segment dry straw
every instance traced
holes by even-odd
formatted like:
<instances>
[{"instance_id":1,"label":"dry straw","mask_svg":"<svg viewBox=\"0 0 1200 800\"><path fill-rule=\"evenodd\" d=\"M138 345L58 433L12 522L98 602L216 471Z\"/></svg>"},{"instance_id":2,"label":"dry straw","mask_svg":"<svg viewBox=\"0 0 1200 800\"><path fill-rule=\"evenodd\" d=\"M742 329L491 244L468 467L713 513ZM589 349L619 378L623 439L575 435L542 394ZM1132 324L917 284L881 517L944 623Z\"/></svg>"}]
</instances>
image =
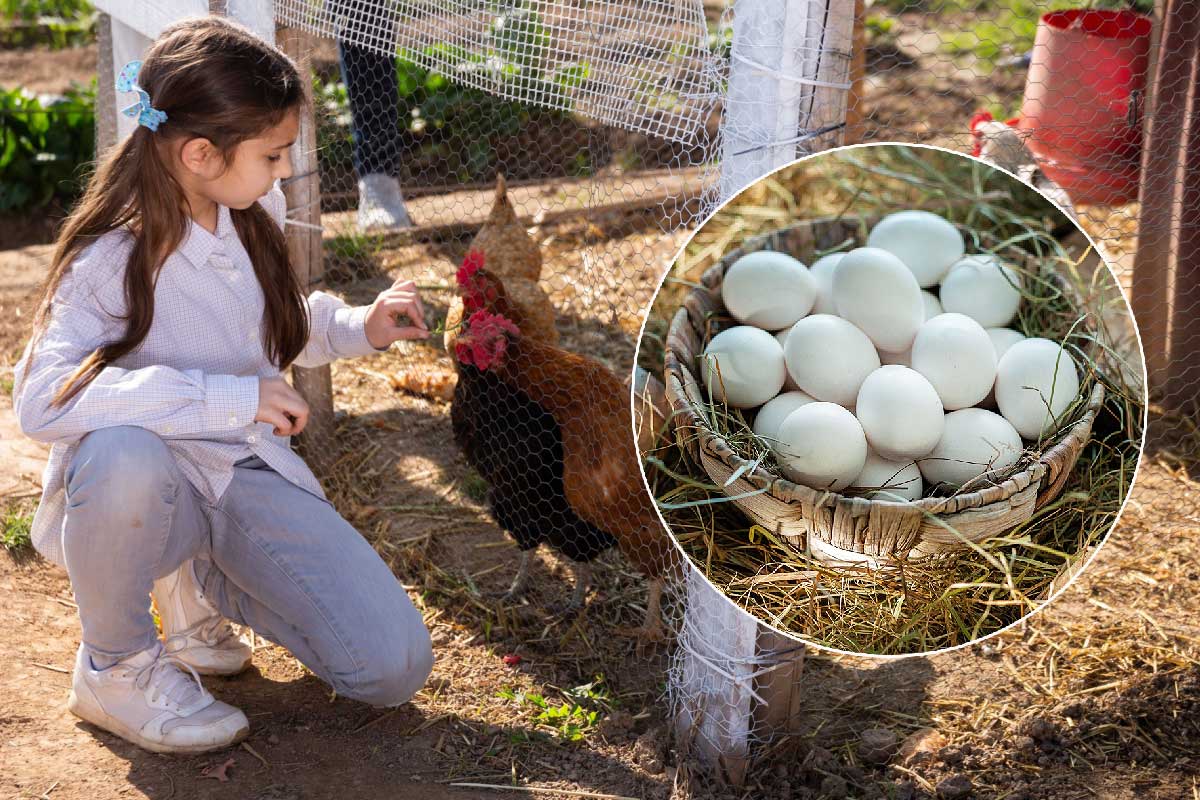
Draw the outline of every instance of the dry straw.
<instances>
[{"instance_id":1,"label":"dry straw","mask_svg":"<svg viewBox=\"0 0 1200 800\"><path fill-rule=\"evenodd\" d=\"M1110 274L1081 248L1065 248L1054 229L1065 220L1061 212L1023 185L978 163L940 151L893 146L833 154L784 171L735 201L701 230L676 269L676 285L661 292L643 344L643 366L679 342L665 343L666 324L690 293L694 312L705 282L713 286L712 263L759 235L790 229L773 237L806 251L795 253L808 262L825 252L847 249L865 238L864 221L899 208L923 207L944 214L965 232L969 251L1003 253L1024 273L1023 303L1015 328L1064 343L1083 373L1081 392L1056 429L1031 446L1006 487L983 488L983 501L969 492L948 499L923 501L922 529L942 531L928 538L958 543L954 551L919 559L900 559L886 570L827 565L812 557L769 516L754 522L730 500L731 487L743 503L765 488L751 476L776 470L770 450L754 437L742 412L693 396L674 421L687 421L673 443L647 455L648 475L671 529L698 567L735 601L778 628L811 641L844 650L884 654L920 652L957 645L1002 628L1038 607L1078 569L1108 532L1128 492L1143 436L1140 354L1121 348L1129 339L1113 328L1127 323L1123 302ZM983 539L945 524L947 515L930 513L936 503L995 507L1008 524L994 526ZM834 544L875 553L906 552L894 539L868 541L859 535L873 516L861 509L888 505L857 498L838 498L867 516ZM700 436L728 445L728 462L743 471L727 488L700 461ZM717 307L699 316L700 345L731 321ZM999 507L1019 494L1026 478L1042 500L1015 512ZM795 222L831 212L834 218L816 227ZM1037 475L1036 464L1051 461L1048 476ZM1054 463L1064 469L1055 481Z\"/></svg>"}]
</instances>

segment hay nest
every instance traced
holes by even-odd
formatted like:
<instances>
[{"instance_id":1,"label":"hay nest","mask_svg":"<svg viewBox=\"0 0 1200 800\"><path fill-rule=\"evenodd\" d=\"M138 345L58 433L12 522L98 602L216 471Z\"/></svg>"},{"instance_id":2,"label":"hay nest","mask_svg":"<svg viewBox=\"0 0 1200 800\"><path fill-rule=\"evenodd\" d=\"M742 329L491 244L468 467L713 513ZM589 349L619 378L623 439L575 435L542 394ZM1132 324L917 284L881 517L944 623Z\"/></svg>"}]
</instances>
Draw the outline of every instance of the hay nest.
<instances>
[{"instance_id":1,"label":"hay nest","mask_svg":"<svg viewBox=\"0 0 1200 800\"><path fill-rule=\"evenodd\" d=\"M1005 534L1021 525L1060 494L1086 443L1106 392L1087 363L1078 398L1060 419L1058 427L1027 450L1017 464L1002 473L986 475L948 496L932 496L911 502L877 500L798 485L779 475L768 452L752 438L740 417L709 401L698 378L699 357L710 338L731 322L721 302L721 283L726 269L744 253L765 249L787 252L808 263L818 254L864 243L866 230L874 220L844 217L805 222L750 239L707 271L676 314L668 332L666 360L667 387L678 442L698 461L715 484L758 524L795 546L831 561L865 562L877 567L939 552L969 549L973 543ZM1075 307L1086 330L1086 315L1057 273L1024 251L1009 244L997 251L1026 276L1034 276L1031 291L1054 294ZM1046 331L1025 329L1026 336L1046 335ZM985 245L996 245L983 233L980 238Z\"/></svg>"}]
</instances>

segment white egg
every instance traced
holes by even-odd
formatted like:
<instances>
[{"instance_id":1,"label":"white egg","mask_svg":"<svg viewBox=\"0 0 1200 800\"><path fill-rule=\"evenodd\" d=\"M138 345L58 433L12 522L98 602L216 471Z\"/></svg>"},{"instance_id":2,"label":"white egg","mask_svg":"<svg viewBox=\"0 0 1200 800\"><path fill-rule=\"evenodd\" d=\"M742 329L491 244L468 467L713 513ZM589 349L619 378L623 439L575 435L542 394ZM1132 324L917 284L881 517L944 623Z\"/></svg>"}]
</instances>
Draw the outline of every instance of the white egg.
<instances>
[{"instance_id":1,"label":"white egg","mask_svg":"<svg viewBox=\"0 0 1200 800\"><path fill-rule=\"evenodd\" d=\"M1011 328L999 327L993 327L985 329L993 345L998 362L1012 345L1027 338L1020 332Z\"/></svg>"},{"instance_id":2,"label":"white egg","mask_svg":"<svg viewBox=\"0 0 1200 800\"><path fill-rule=\"evenodd\" d=\"M960 487L985 473L1005 470L1017 463L1023 450L1020 435L1006 419L993 412L977 408L966 408L946 414L942 438L930 454L918 462L921 473L929 484L944 484L954 487Z\"/></svg>"},{"instance_id":3,"label":"white egg","mask_svg":"<svg viewBox=\"0 0 1200 800\"><path fill-rule=\"evenodd\" d=\"M1000 360L1011 345L1026 338L1023 334L1010 328L995 327L986 329L995 351L998 365ZM979 404L992 410L996 408L994 384L986 399Z\"/></svg>"},{"instance_id":4,"label":"white egg","mask_svg":"<svg viewBox=\"0 0 1200 800\"><path fill-rule=\"evenodd\" d=\"M956 263L943 280L940 290L941 303L946 312L961 313L971 317L985 327L1000 327L1008 325L1015 318L1020 302L1021 275L992 254L967 255Z\"/></svg>"},{"instance_id":5,"label":"white egg","mask_svg":"<svg viewBox=\"0 0 1200 800\"><path fill-rule=\"evenodd\" d=\"M759 410L754 418L753 429L754 433L772 447L777 443L779 427L790 413L801 406L815 401L812 397L800 391L789 391L780 394L765 403Z\"/></svg>"},{"instance_id":6,"label":"white egg","mask_svg":"<svg viewBox=\"0 0 1200 800\"><path fill-rule=\"evenodd\" d=\"M922 290L921 294L924 307L924 320L926 321L945 312L937 296L926 290Z\"/></svg>"},{"instance_id":7,"label":"white egg","mask_svg":"<svg viewBox=\"0 0 1200 800\"><path fill-rule=\"evenodd\" d=\"M809 313L816 297L817 287L816 281L804 264L789 255L773 251L757 251L740 257L726 271L722 284L722 298L729 313L739 322L769 330L777 330L789 326Z\"/></svg>"},{"instance_id":8,"label":"white egg","mask_svg":"<svg viewBox=\"0 0 1200 800\"><path fill-rule=\"evenodd\" d=\"M1000 360L995 386L995 393L1000 412L1025 439L1036 439L1051 428L1056 419L1073 403L1079 393L1080 379L1076 363L1069 353L1057 343L1043 338L1030 338L1012 344Z\"/></svg>"},{"instance_id":9,"label":"white egg","mask_svg":"<svg viewBox=\"0 0 1200 800\"><path fill-rule=\"evenodd\" d=\"M891 352L901 352L910 347L917 330L924 320L924 304L916 280L900 259L886 250L868 247L852 250L841 259L833 276L833 295L838 314L863 331L879 349Z\"/></svg>"},{"instance_id":10,"label":"white egg","mask_svg":"<svg viewBox=\"0 0 1200 800\"><path fill-rule=\"evenodd\" d=\"M941 437L944 424L943 405L935 389L924 376L912 369L897 364L881 367L866 378L857 396L856 415L872 448L886 459L910 461L928 454L937 444Z\"/></svg>"},{"instance_id":11,"label":"white egg","mask_svg":"<svg viewBox=\"0 0 1200 800\"><path fill-rule=\"evenodd\" d=\"M912 351L912 368L923 375L936 390L946 410L951 411L976 405L986 397L996 377L996 356L991 341L986 332L976 321L962 314L945 313L930 320L922 325L915 338Z\"/></svg>"},{"instance_id":12,"label":"white egg","mask_svg":"<svg viewBox=\"0 0 1200 800\"><path fill-rule=\"evenodd\" d=\"M748 408L760 405L778 394L783 386L786 373L782 348L771 334L753 326L737 326L721 332L712 338L701 357L705 385L714 402L724 402L733 407Z\"/></svg>"},{"instance_id":13,"label":"white egg","mask_svg":"<svg viewBox=\"0 0 1200 800\"><path fill-rule=\"evenodd\" d=\"M850 406L855 403L859 389L864 379L880 366L879 357L870 339L860 330L844 319L831 315L818 314L806 317L795 324L787 336L784 354L788 372L801 390L818 400Z\"/></svg>"},{"instance_id":14,"label":"white egg","mask_svg":"<svg viewBox=\"0 0 1200 800\"><path fill-rule=\"evenodd\" d=\"M833 274L844 253L836 253L820 257L809 269L817 283L817 293L816 300L810 312L814 314L837 314L836 307L833 300Z\"/></svg>"},{"instance_id":15,"label":"white egg","mask_svg":"<svg viewBox=\"0 0 1200 800\"><path fill-rule=\"evenodd\" d=\"M840 489L849 485L862 471L867 455L867 442L862 429L855 416L841 406L830 402L814 402L800 406L789 415L780 426L776 453L783 473L794 482L817 489Z\"/></svg>"},{"instance_id":16,"label":"white egg","mask_svg":"<svg viewBox=\"0 0 1200 800\"><path fill-rule=\"evenodd\" d=\"M800 389L795 382L790 373L785 370L785 376L784 391L795 391ZM791 329L790 327L773 334L776 339L780 344L781 348L785 348L787 336Z\"/></svg>"},{"instance_id":17,"label":"white egg","mask_svg":"<svg viewBox=\"0 0 1200 800\"><path fill-rule=\"evenodd\" d=\"M924 485L918 465L911 460L899 461L885 459L870 449L863 469L851 485L857 488L878 488L866 496L871 499L895 502L906 500L919 500L923 495Z\"/></svg>"},{"instance_id":18,"label":"white egg","mask_svg":"<svg viewBox=\"0 0 1200 800\"><path fill-rule=\"evenodd\" d=\"M868 238L868 246L882 248L898 256L913 273L921 287L930 287L939 283L953 264L964 256L965 248L961 234L954 226L938 215L918 210L896 212L884 218L874 227Z\"/></svg>"}]
</instances>

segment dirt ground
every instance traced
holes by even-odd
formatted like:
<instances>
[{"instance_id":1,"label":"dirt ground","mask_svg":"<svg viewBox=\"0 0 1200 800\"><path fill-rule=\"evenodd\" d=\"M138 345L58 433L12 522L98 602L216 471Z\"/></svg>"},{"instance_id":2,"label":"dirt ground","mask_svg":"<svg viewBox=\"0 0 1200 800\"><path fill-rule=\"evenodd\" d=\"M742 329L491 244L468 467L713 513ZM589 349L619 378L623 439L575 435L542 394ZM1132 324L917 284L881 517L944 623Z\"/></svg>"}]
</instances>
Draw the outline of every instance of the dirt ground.
<instances>
[{"instance_id":1,"label":"dirt ground","mask_svg":"<svg viewBox=\"0 0 1200 800\"><path fill-rule=\"evenodd\" d=\"M737 792L721 788L671 742L663 705L667 648L641 653L619 629L639 621L645 597L641 583L615 555L600 564L587 615L571 623L549 621L543 607L566 598L570 579L561 561L543 552L536 565L529 604L502 610L488 596L511 580L517 550L487 519L450 437L447 403L394 390L389 377L409 370L447 367L436 347L410 345L369 360L339 363L333 373L340 428L327 488L338 507L388 561L426 617L438 656L432 680L410 705L384 712L335 697L281 648L259 644L251 672L231 680L209 680L210 690L248 713L253 730L245 746L226 753L185 758L151 755L76 721L64 708L79 627L65 573L33 557L0 556L0 593L9 617L0 629L0 796L19 798L168 798L477 797L564 797L563 791L595 797L942 797L1171 800L1200 797L1200 644L1195 471L1200 443L1176 432L1187 427L1159 418L1156 456L1142 469L1124 517L1090 569L1055 602L1016 630L952 654L885 662L811 655L805 667L804 727ZM611 261L643 264L671 255L676 245L636 218L582 220L540 232L557 269L580 279L550 285L565 316L565 343L619 364L630 358L622 339L636 333L636 303L647 301L654 275L631 266L622 282L602 286L572 243L586 241L610 253ZM50 251L33 236L0 252L0 383L8 377L27 333L29 303ZM400 274L432 286L448 282L461 242L389 250L379 270L344 275L334 287L352 302L365 302ZM608 691L599 722L570 743L538 723L534 709L500 696L502 689L554 697L600 676ZM26 509L36 496L41 453L18 437L7 393L0 392L0 500ZM890 134L909 129L921 104L948 93L931 84L916 95L888 95L885 87L873 88ZM947 131L970 104L966 88L924 125ZM872 729L887 729L905 748L871 753ZM444 311L449 293L430 288L426 304ZM534 787L522 793L452 783ZM78 53L78 74L94 71ZM231 759L224 782L214 775Z\"/></svg>"}]
</instances>

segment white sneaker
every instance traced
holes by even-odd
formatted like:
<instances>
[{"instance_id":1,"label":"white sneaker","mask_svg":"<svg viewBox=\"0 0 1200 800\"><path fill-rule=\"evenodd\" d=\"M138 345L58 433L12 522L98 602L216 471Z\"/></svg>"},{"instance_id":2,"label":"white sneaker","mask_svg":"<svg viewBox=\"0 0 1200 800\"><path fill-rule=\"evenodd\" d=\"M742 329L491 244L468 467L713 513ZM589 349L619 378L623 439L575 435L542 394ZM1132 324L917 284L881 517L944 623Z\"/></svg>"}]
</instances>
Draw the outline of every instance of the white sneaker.
<instances>
[{"instance_id":1,"label":"white sneaker","mask_svg":"<svg viewBox=\"0 0 1200 800\"><path fill-rule=\"evenodd\" d=\"M78 717L153 752L166 753L197 753L227 747L240 741L248 735L249 723L242 711L215 699L202 686L199 676L176 657L166 653L160 643L153 647L128 657L106 669L94 669L86 645L79 646L67 708Z\"/></svg>"},{"instance_id":2,"label":"white sneaker","mask_svg":"<svg viewBox=\"0 0 1200 800\"><path fill-rule=\"evenodd\" d=\"M362 231L394 229L411 227L412 223L404 203L398 180L385 174L368 174L358 181L359 198L357 215L358 226Z\"/></svg>"},{"instance_id":3,"label":"white sneaker","mask_svg":"<svg viewBox=\"0 0 1200 800\"><path fill-rule=\"evenodd\" d=\"M203 595L201 585L194 572L195 559L189 559L174 573L153 582L152 595L161 620L166 651L201 674L225 676L238 674L248 667L253 655L251 647L241 640L230 624Z\"/></svg>"}]
</instances>

